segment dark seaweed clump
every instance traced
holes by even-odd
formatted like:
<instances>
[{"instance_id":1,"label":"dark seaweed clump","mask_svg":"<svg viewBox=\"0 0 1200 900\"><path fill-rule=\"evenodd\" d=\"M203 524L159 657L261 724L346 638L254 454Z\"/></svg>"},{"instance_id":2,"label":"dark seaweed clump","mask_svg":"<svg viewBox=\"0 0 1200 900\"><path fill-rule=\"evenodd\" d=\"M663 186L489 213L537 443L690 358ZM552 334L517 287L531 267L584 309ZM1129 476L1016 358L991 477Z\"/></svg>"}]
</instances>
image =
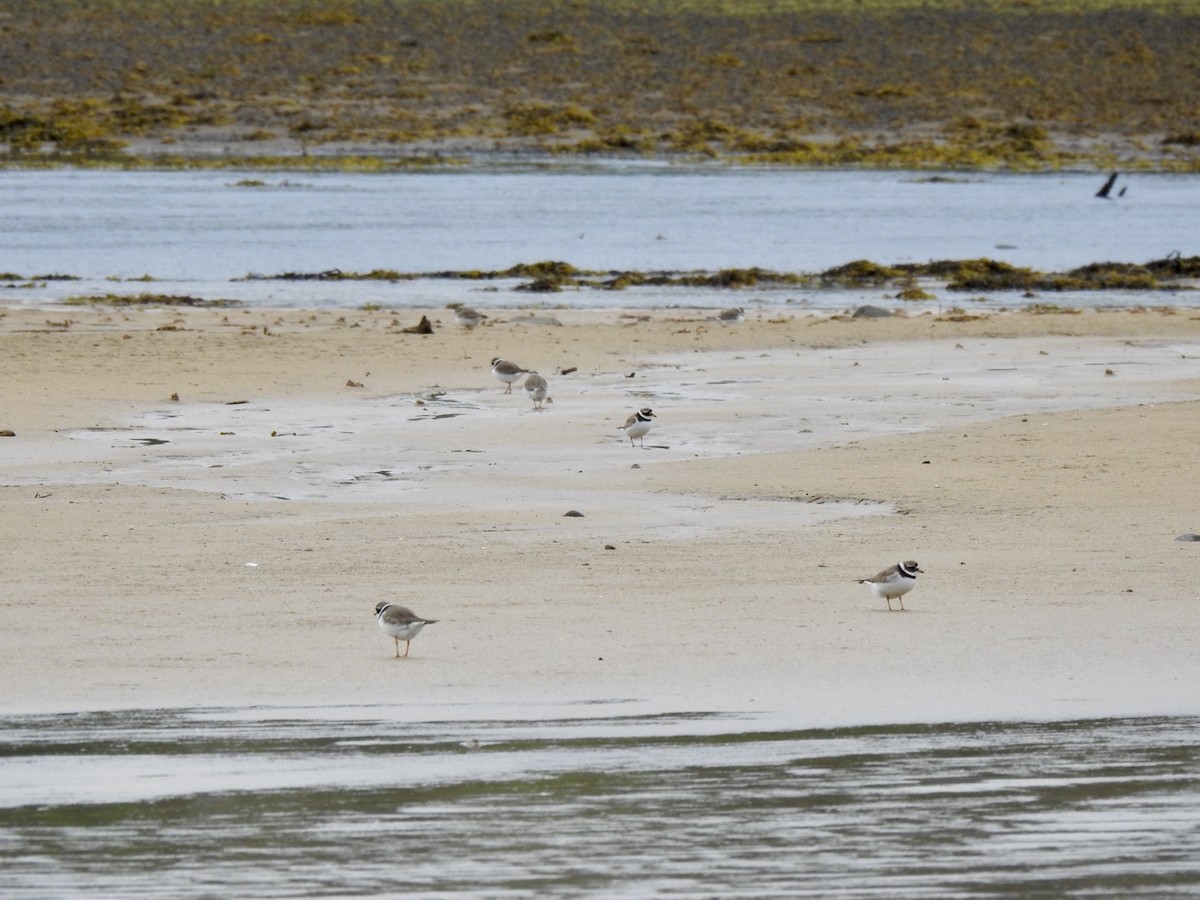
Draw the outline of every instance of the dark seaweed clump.
<instances>
[{"instance_id":1,"label":"dark seaweed clump","mask_svg":"<svg viewBox=\"0 0 1200 900\"><path fill-rule=\"evenodd\" d=\"M867 260L857 260L816 273L783 273L756 267L682 272L597 271L580 269L566 262L550 261L517 265L504 270L462 270L419 273L382 270L360 273L332 270L314 273L285 273L273 276L249 275L250 280L384 280L443 279L488 280L529 279L514 290L551 294L565 289L621 290L643 286L708 288L732 290L793 286L811 288L898 287L903 299L927 299L929 295L915 284L918 279L940 282L951 291L1035 291L1172 290L1195 289L1194 280L1200 278L1200 256L1184 257L1179 253L1143 264L1099 262L1061 272L1043 272L987 258L887 265Z\"/></svg>"},{"instance_id":2,"label":"dark seaweed clump","mask_svg":"<svg viewBox=\"0 0 1200 900\"><path fill-rule=\"evenodd\" d=\"M66 305L79 306L96 305L120 307L166 306L200 308L226 308L240 305L238 301L225 299L208 299L187 295L144 293L136 295L124 295L110 293L98 296L84 295L69 296L62 301Z\"/></svg>"}]
</instances>

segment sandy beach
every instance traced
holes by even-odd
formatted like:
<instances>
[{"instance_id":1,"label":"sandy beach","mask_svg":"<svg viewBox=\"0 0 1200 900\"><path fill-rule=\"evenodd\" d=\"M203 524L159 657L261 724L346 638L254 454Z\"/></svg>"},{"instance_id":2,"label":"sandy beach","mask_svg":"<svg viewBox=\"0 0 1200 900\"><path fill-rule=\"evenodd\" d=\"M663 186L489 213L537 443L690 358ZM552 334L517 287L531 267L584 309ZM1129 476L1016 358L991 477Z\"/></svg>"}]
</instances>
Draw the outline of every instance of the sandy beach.
<instances>
[{"instance_id":1,"label":"sandy beach","mask_svg":"<svg viewBox=\"0 0 1200 900\"><path fill-rule=\"evenodd\" d=\"M1198 544L1175 539L1199 530L1200 314L1187 310L862 320L757 313L729 328L689 311L505 311L471 332L456 327L450 310L428 310L435 334L405 334L423 311L0 309L0 437L5 589L0 604L0 709L6 713L170 706L381 706L415 718L615 714L661 710L732 710L776 715L794 725L1197 713ZM910 557L925 570L902 612L890 612L854 580ZM399 660L372 617L378 601L397 601L438 622L413 641L411 658ZM518 386L509 396L487 367L499 355L546 375L554 402L537 413ZM658 415L643 447L632 447L616 426L641 405Z\"/></svg>"}]
</instances>

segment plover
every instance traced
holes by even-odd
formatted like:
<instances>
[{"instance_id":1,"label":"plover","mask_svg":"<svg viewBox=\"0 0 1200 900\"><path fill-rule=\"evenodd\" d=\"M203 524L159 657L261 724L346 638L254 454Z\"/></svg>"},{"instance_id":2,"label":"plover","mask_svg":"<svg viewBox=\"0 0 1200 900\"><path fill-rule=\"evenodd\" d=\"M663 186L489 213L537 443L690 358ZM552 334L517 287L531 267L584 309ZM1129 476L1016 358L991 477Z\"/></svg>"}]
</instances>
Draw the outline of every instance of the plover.
<instances>
[{"instance_id":1,"label":"plover","mask_svg":"<svg viewBox=\"0 0 1200 900\"><path fill-rule=\"evenodd\" d=\"M630 439L632 447L634 438L642 439L640 445L644 447L644 436L650 429L652 424L651 419L656 417L650 408L643 408L630 416L618 429L624 431Z\"/></svg>"},{"instance_id":2,"label":"plover","mask_svg":"<svg viewBox=\"0 0 1200 900\"><path fill-rule=\"evenodd\" d=\"M464 306L458 306L455 311L456 323L470 331L484 320L487 316L470 307Z\"/></svg>"},{"instance_id":3,"label":"plover","mask_svg":"<svg viewBox=\"0 0 1200 900\"><path fill-rule=\"evenodd\" d=\"M506 384L506 389L503 393L511 393L513 384L530 371L503 359L498 357L491 360L491 372L497 379Z\"/></svg>"},{"instance_id":4,"label":"plover","mask_svg":"<svg viewBox=\"0 0 1200 900\"><path fill-rule=\"evenodd\" d=\"M723 310L714 317L720 324L733 324L743 321L745 317L745 309L738 307L732 307Z\"/></svg>"},{"instance_id":5,"label":"plover","mask_svg":"<svg viewBox=\"0 0 1200 900\"><path fill-rule=\"evenodd\" d=\"M889 610L893 610L891 603L892 599L899 599L899 610L904 611L902 596L914 588L917 573L925 574L916 561L908 560L885 569L870 578L858 579L858 583L867 584L875 597L885 599Z\"/></svg>"},{"instance_id":6,"label":"plover","mask_svg":"<svg viewBox=\"0 0 1200 900\"><path fill-rule=\"evenodd\" d=\"M552 400L548 397L549 391L548 381L535 371L531 371L526 378L524 384L524 390L532 401L534 410L542 410L543 401Z\"/></svg>"},{"instance_id":7,"label":"plover","mask_svg":"<svg viewBox=\"0 0 1200 900\"><path fill-rule=\"evenodd\" d=\"M420 617L406 607L386 602L381 602L376 606L375 614L379 627L395 640L396 658L408 657L410 641L428 624L434 624L438 620L431 620ZM399 643L402 639L407 647L403 656L399 653Z\"/></svg>"}]
</instances>

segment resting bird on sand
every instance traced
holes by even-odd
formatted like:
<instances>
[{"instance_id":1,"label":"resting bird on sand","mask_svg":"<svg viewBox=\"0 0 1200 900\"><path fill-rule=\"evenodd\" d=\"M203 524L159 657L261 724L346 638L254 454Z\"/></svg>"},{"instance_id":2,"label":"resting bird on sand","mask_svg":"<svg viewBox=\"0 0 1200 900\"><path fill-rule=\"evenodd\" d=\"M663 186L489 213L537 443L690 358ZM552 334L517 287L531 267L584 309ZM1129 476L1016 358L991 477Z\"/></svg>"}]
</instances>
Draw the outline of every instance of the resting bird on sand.
<instances>
[{"instance_id":1,"label":"resting bird on sand","mask_svg":"<svg viewBox=\"0 0 1200 900\"><path fill-rule=\"evenodd\" d=\"M455 311L456 323L470 331L484 320L487 316L470 307L464 306L459 306Z\"/></svg>"},{"instance_id":2,"label":"resting bird on sand","mask_svg":"<svg viewBox=\"0 0 1200 900\"><path fill-rule=\"evenodd\" d=\"M744 308L736 307L721 310L714 318L721 324L734 324L745 320L745 312Z\"/></svg>"},{"instance_id":3,"label":"resting bird on sand","mask_svg":"<svg viewBox=\"0 0 1200 900\"><path fill-rule=\"evenodd\" d=\"M503 393L511 393L513 384L530 371L504 359L498 357L492 359L490 364L492 373L497 379L506 384L506 389Z\"/></svg>"},{"instance_id":4,"label":"resting bird on sand","mask_svg":"<svg viewBox=\"0 0 1200 900\"><path fill-rule=\"evenodd\" d=\"M536 372L530 372L524 383L524 390L533 402L533 409L539 411L543 409L543 401L553 402L549 395L548 381Z\"/></svg>"},{"instance_id":5,"label":"resting bird on sand","mask_svg":"<svg viewBox=\"0 0 1200 900\"><path fill-rule=\"evenodd\" d=\"M886 600L889 611L894 611L891 603L892 599L900 599L900 612L904 610L902 596L914 588L917 573L923 573L916 561L909 560L889 567L868 579L858 579L858 583L867 584L875 596Z\"/></svg>"},{"instance_id":6,"label":"resting bird on sand","mask_svg":"<svg viewBox=\"0 0 1200 900\"><path fill-rule=\"evenodd\" d=\"M630 416L618 429L624 431L630 439L632 447L635 438L641 439L641 446L644 446L644 436L650 429L655 415L650 408L643 408Z\"/></svg>"},{"instance_id":7,"label":"resting bird on sand","mask_svg":"<svg viewBox=\"0 0 1200 900\"><path fill-rule=\"evenodd\" d=\"M376 606L375 614L379 627L395 640L396 658L408 657L410 642L422 629L425 625L434 624L438 620L429 620L418 616L408 608L387 602L381 602ZM403 657L399 652L399 643L402 639L407 646Z\"/></svg>"}]
</instances>

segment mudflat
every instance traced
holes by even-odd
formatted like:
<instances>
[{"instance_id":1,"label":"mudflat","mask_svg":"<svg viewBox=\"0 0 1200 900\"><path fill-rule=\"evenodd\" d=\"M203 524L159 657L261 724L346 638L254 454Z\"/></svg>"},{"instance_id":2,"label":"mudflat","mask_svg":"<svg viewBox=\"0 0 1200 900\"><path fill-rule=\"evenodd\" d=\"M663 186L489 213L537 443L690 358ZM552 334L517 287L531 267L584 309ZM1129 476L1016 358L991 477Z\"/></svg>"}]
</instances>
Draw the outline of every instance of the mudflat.
<instances>
[{"instance_id":1,"label":"mudflat","mask_svg":"<svg viewBox=\"0 0 1200 900\"><path fill-rule=\"evenodd\" d=\"M731 160L782 165L1041 169L1113 167L1194 171L1198 165L1200 82L1194 63L1200 16L1194 6L1157 0L1084 0L1069 6L1047 0L997 0L975 3L878 0L850 5L832 0L602 2L371 0L247 2L243 0L40 0L0 0L0 33L13 51L0 54L0 144L16 164L51 160L122 165L333 165L372 169L404 164L436 165L496 154Z\"/></svg>"},{"instance_id":2,"label":"mudflat","mask_svg":"<svg viewBox=\"0 0 1200 900\"><path fill-rule=\"evenodd\" d=\"M0 312L0 411L5 569L0 616L0 710L13 712L169 706L382 705L418 717L453 716L465 708L521 717L575 710L729 710L776 714L794 725L1196 712L1197 542L1176 540L1200 529L1195 497L1200 411L1200 317L1191 312L1011 313L958 322L929 314L876 320L758 314L724 327L702 312L510 311L469 332L446 310L427 310L434 334L405 334L423 311L9 309ZM907 558L924 569L902 612L890 612L856 581ZM433 619L402 660L372 618L376 604L387 599ZM496 355L542 373L553 400L537 412L518 383L509 395L488 369ZM657 414L644 446L632 446L617 426L644 405Z\"/></svg>"}]
</instances>

